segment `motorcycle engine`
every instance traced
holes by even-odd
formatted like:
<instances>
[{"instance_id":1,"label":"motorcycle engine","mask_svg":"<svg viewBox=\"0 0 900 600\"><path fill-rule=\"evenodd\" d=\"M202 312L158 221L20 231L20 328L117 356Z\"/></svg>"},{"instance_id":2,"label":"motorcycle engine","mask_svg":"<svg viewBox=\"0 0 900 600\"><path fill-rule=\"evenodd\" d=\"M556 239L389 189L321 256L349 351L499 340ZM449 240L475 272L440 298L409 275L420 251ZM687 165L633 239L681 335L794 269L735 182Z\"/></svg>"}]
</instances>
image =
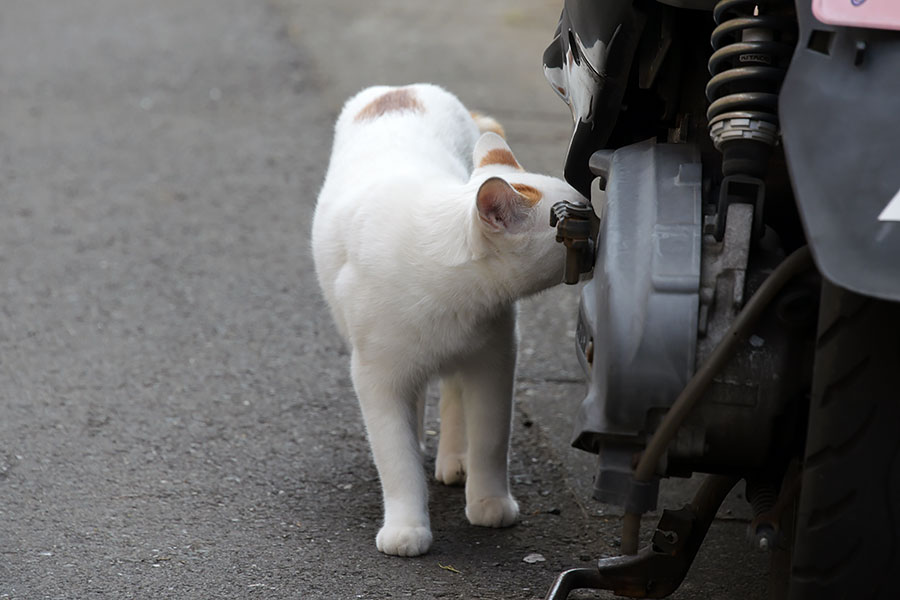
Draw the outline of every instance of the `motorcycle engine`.
<instances>
[{"instance_id":1,"label":"motorcycle engine","mask_svg":"<svg viewBox=\"0 0 900 600\"><path fill-rule=\"evenodd\" d=\"M637 458L667 410L697 368L720 341L748 296L782 257L775 243L765 261L767 240L759 240L754 263L749 260L754 224L754 204L734 203L727 206L727 218L719 219L703 201L703 175L699 152L692 144L663 144L650 140L614 150L597 151L589 164L595 175L591 201L602 213L593 278L583 287L576 335L579 359L589 380L589 390L579 410L573 446L600 455L594 495L599 500L645 511L655 509L658 483L638 492L630 479ZM698 406L676 437L657 471L660 476L686 476L695 471L713 473L762 471L793 433L792 399L804 394L808 379L807 335L796 335L814 328L816 285L799 283L784 291L761 319L755 331L715 379ZM715 235L720 222L725 224L720 236Z\"/></svg>"},{"instance_id":2,"label":"motorcycle engine","mask_svg":"<svg viewBox=\"0 0 900 600\"><path fill-rule=\"evenodd\" d=\"M790 188L767 174L767 164L778 161L777 120L768 105L777 82L746 81L730 62L717 59L712 79L707 72L709 41L729 49L735 40L716 32L740 30L726 23L719 29L707 13L684 8L710 8L713 2L632 3L626 0L604 3L566 0L555 38L544 55L545 76L560 96L569 104L575 125L566 160L566 180L590 195L595 212L602 215L597 239L581 246L593 249L594 276L583 288L576 335L579 357L590 387L577 415L573 446L600 455L594 496L605 502L623 504L638 513L655 508L658 484L636 486L631 474L638 458L674 400L728 330L745 302L797 241L784 237L790 228L769 227L774 213L790 205ZM802 432L802 411L810 377L818 282L801 280L788 285L762 315L753 332L714 379L655 469L658 476L686 476L694 472L753 475L775 482ZM772 30L762 36L762 25L783 21L753 14L742 20L726 10L716 20L754 24L747 38L761 52L747 56L754 61L772 58L762 69L783 76L782 47L791 49L790 34ZM572 261L568 281L577 281L578 266L590 266L590 257ZM742 11L745 3L730 3Z\"/></svg>"}]
</instances>

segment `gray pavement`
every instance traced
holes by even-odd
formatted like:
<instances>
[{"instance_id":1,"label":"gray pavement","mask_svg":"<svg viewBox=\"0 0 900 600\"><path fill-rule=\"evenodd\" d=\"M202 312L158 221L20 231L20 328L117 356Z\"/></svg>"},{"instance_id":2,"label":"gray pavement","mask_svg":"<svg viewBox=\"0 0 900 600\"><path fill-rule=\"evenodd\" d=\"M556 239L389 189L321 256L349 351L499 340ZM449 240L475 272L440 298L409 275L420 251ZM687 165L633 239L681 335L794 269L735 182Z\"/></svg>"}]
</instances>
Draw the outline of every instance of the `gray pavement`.
<instances>
[{"instance_id":1,"label":"gray pavement","mask_svg":"<svg viewBox=\"0 0 900 600\"><path fill-rule=\"evenodd\" d=\"M56 0L7 0L0 11L0 598L542 598L556 571L616 553L619 523L614 511L588 499L592 458L568 448L569 418L584 389L571 341L578 289L560 287L524 303L512 466L514 490L522 505L522 522L506 531L471 528L464 519L462 489L431 485L434 550L414 560L383 556L373 548L380 510L379 488L347 371L347 356L318 293L308 247L311 213L330 149L331 124L345 96L368 84L431 81L448 87L472 107L494 115L506 126L512 147L527 168L559 175L569 129L568 113L542 80L539 57L557 22L558 4L544 0L432 3L392 0L375 5L342 0ZM740 507L717 523L677 598L764 598L765 560L744 548ZM686 486L676 482L666 497L673 502ZM521 559L537 551L547 560L530 564ZM428 429L437 429L432 403ZM429 437L429 463L437 442Z\"/></svg>"}]
</instances>

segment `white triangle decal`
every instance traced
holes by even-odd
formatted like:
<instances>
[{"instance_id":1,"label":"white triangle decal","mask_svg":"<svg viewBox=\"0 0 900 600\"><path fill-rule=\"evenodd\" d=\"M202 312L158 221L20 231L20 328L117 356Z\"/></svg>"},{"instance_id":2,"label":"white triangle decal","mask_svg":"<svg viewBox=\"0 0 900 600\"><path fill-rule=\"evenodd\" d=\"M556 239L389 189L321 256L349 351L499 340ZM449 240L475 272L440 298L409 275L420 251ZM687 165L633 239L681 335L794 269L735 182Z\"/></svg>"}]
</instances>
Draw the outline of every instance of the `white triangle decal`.
<instances>
[{"instance_id":1,"label":"white triangle decal","mask_svg":"<svg viewBox=\"0 0 900 600\"><path fill-rule=\"evenodd\" d=\"M895 221L900 222L900 189L897 193L882 211L878 218L879 221Z\"/></svg>"}]
</instances>

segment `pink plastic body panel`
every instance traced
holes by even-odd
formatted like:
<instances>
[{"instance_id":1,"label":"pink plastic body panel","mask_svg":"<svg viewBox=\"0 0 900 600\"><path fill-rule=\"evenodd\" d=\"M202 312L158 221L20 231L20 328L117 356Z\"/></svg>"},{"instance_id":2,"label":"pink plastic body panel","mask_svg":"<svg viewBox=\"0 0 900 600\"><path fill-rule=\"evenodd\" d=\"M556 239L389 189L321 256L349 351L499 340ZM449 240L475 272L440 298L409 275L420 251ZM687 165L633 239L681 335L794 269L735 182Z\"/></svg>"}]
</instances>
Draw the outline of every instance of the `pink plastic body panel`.
<instances>
[{"instance_id":1,"label":"pink plastic body panel","mask_svg":"<svg viewBox=\"0 0 900 600\"><path fill-rule=\"evenodd\" d=\"M835 25L882 29L900 30L900 0L813 0L813 12L816 18L824 23Z\"/></svg>"}]
</instances>

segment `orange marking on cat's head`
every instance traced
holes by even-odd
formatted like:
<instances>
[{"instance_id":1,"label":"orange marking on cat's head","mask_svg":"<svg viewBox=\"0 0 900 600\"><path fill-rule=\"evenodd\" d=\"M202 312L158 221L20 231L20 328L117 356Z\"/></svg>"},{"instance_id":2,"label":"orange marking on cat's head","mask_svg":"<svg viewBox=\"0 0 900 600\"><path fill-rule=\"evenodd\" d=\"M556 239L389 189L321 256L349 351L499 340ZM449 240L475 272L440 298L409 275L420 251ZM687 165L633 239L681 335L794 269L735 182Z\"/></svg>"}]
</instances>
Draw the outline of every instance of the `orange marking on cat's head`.
<instances>
[{"instance_id":1,"label":"orange marking on cat's head","mask_svg":"<svg viewBox=\"0 0 900 600\"><path fill-rule=\"evenodd\" d=\"M374 119L387 113L394 112L410 111L415 112L424 112L424 107L412 90L405 88L399 88L387 92L376 98L368 104L356 115L355 120L358 121Z\"/></svg>"},{"instance_id":2,"label":"orange marking on cat's head","mask_svg":"<svg viewBox=\"0 0 900 600\"><path fill-rule=\"evenodd\" d=\"M503 165L512 167L519 170L523 169L516 160L514 156L509 150L502 148L495 148L488 151L481 160L478 166L479 168L491 165Z\"/></svg>"},{"instance_id":3,"label":"orange marking on cat's head","mask_svg":"<svg viewBox=\"0 0 900 600\"><path fill-rule=\"evenodd\" d=\"M526 199L531 207L539 203L542 198L542 193L537 189L531 186L524 184L514 183L510 185L521 195L526 198Z\"/></svg>"}]
</instances>

